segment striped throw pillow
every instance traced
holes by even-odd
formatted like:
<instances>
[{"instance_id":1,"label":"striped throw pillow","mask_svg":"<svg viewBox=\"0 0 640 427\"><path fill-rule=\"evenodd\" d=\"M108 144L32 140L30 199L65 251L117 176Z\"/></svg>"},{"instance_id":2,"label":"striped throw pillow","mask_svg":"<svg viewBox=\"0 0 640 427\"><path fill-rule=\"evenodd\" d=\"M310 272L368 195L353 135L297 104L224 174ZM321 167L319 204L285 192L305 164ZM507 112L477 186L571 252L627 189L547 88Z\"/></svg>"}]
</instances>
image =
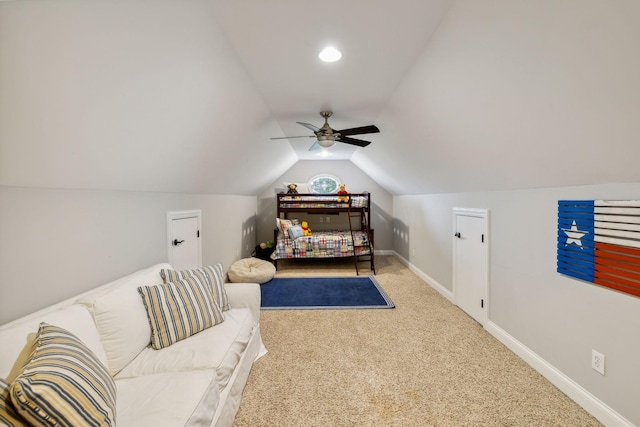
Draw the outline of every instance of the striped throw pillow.
<instances>
[{"instance_id":1,"label":"striped throw pillow","mask_svg":"<svg viewBox=\"0 0 640 427\"><path fill-rule=\"evenodd\" d=\"M221 263L216 263L218 264L208 266L203 269L207 274L211 282L212 286L212 290L215 298L218 302L220 307L223 311L227 311L231 308L226 290L224 285L225 281L225 275L223 267Z\"/></svg>"},{"instance_id":2,"label":"striped throw pillow","mask_svg":"<svg viewBox=\"0 0 640 427\"><path fill-rule=\"evenodd\" d=\"M9 390L10 390L9 384L4 379L0 378L0 425L11 427L22 427L28 425L20 417L17 413L11 401Z\"/></svg>"},{"instance_id":3,"label":"striped throw pillow","mask_svg":"<svg viewBox=\"0 0 640 427\"><path fill-rule=\"evenodd\" d=\"M74 335L64 329L42 322L40 326L29 357L22 371L11 386L10 392L12 401L18 414L30 424L38 426L76 426L85 425L114 426L116 414L116 386L107 369L91 350Z\"/></svg>"},{"instance_id":4,"label":"striped throw pillow","mask_svg":"<svg viewBox=\"0 0 640 427\"><path fill-rule=\"evenodd\" d=\"M221 263L203 268L188 270L184 270L178 271L166 269L161 269L160 274L164 283L175 282L181 280L186 276L196 276L202 281L202 276L204 275L206 282L210 285L215 301L222 311L226 311L230 309L229 299L224 286L225 281L224 278L225 276L223 267Z\"/></svg>"},{"instance_id":5,"label":"striped throw pillow","mask_svg":"<svg viewBox=\"0 0 640 427\"><path fill-rule=\"evenodd\" d=\"M208 284L203 283L196 276L186 276L181 280L160 285L139 287L138 291L142 298L150 324L152 334L151 339L152 347L157 350L167 347L190 336L223 322L224 318L222 313L215 300Z\"/></svg>"},{"instance_id":6,"label":"striped throw pillow","mask_svg":"<svg viewBox=\"0 0 640 427\"><path fill-rule=\"evenodd\" d=\"M179 271L168 269L161 269L160 274L164 284L165 283L176 282L182 280L187 276L194 276L198 278L201 282L206 284L211 285L210 280L208 276L203 269L199 268L198 269L184 270Z\"/></svg>"}]
</instances>

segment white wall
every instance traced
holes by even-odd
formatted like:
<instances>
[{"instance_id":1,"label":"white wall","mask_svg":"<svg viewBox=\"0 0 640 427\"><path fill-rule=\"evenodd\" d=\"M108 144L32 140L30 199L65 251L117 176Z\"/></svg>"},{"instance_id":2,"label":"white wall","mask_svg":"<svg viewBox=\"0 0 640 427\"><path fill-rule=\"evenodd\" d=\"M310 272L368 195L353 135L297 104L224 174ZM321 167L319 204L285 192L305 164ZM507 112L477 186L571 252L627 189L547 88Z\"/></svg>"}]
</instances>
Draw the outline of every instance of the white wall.
<instances>
[{"instance_id":1,"label":"white wall","mask_svg":"<svg viewBox=\"0 0 640 427\"><path fill-rule=\"evenodd\" d=\"M323 173L334 175L346 184L347 191L356 193L367 191L371 193L372 210L370 227L374 229L375 237L375 250L389 250L393 248L392 222L393 201L392 196L373 179L364 173L356 166L348 160L322 160L318 161L299 161L284 174L275 181L262 193L258 197L257 235L259 243L268 240L273 240L273 231L275 227L276 209L276 192L283 191L283 182L307 182L313 176ZM304 217L310 224L312 229L322 226L316 223L317 219L312 214ZM333 225L329 228L338 229Z\"/></svg>"},{"instance_id":2,"label":"white wall","mask_svg":"<svg viewBox=\"0 0 640 427\"><path fill-rule=\"evenodd\" d=\"M227 268L234 259L250 253L255 241L256 194L296 161L294 152L286 141L263 144L265 135L277 135L281 131L217 23L209 0L160 0L94 1L53 0L0 2L0 262L0 323L99 285L153 263L166 260L166 212L172 210L203 209L203 263L223 262Z\"/></svg>"},{"instance_id":3,"label":"white wall","mask_svg":"<svg viewBox=\"0 0 640 427\"><path fill-rule=\"evenodd\" d=\"M2 276L0 283L0 324L156 263L167 261L167 211L197 209L202 209L202 245L204 266L221 261L226 268L235 260L250 254L255 240L255 224L256 198L251 196L228 196L84 190L70 190L0 187L0 269Z\"/></svg>"},{"instance_id":4,"label":"white wall","mask_svg":"<svg viewBox=\"0 0 640 427\"><path fill-rule=\"evenodd\" d=\"M558 199L639 199L640 113L640 3L634 0L523 0L455 0L423 52L396 91L376 123L384 131L381 143L355 154L353 160L364 172L377 177L394 196L394 249L446 293L452 291L452 207L486 208L491 210L491 267L489 298L489 323L531 351L544 365L566 377L565 385L574 382L589 402L603 401L616 414L640 426L640 363L640 299L556 274L556 220ZM606 355L607 374L603 377L589 367L592 348ZM391 141L402 141L401 147Z\"/></svg>"},{"instance_id":5,"label":"white wall","mask_svg":"<svg viewBox=\"0 0 640 427\"><path fill-rule=\"evenodd\" d=\"M397 225L395 242L398 253L411 254L415 248L416 256L405 256L416 269L425 273L448 291L452 292L452 207L490 208L490 261L489 320L630 422L640 426L640 408L637 403L640 392L640 365L637 358L640 353L640 299L588 283L572 279L556 273L557 203L558 199L640 199L640 183L523 190L394 197L394 219ZM591 369L591 349L595 349L606 356L606 376L602 376ZM400 232L408 233L408 239L400 239Z\"/></svg>"}]
</instances>

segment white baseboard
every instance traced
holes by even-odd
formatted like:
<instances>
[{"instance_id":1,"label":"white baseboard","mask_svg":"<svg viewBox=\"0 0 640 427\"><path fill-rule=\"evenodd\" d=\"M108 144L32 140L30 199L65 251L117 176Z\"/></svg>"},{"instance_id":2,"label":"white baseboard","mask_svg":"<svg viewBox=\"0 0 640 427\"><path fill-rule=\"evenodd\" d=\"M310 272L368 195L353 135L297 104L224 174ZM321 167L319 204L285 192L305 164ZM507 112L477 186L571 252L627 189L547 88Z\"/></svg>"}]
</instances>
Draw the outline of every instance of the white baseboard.
<instances>
[{"instance_id":1,"label":"white baseboard","mask_svg":"<svg viewBox=\"0 0 640 427\"><path fill-rule=\"evenodd\" d=\"M396 255L395 251L391 250L374 250L374 255L384 256L395 255Z\"/></svg>"},{"instance_id":2,"label":"white baseboard","mask_svg":"<svg viewBox=\"0 0 640 427\"><path fill-rule=\"evenodd\" d=\"M574 381L509 334L493 322L488 321L485 327L487 331L537 371L558 388L606 426L634 427L634 424L630 422L607 405Z\"/></svg>"},{"instance_id":3,"label":"white baseboard","mask_svg":"<svg viewBox=\"0 0 640 427\"><path fill-rule=\"evenodd\" d=\"M497 339L574 401L606 426L613 427L634 427L634 424L629 421L567 376L490 320L488 320L484 328ZM396 252L390 251L395 256L412 271L451 302L455 305L453 293L447 289Z\"/></svg>"},{"instance_id":4,"label":"white baseboard","mask_svg":"<svg viewBox=\"0 0 640 427\"><path fill-rule=\"evenodd\" d=\"M455 304L454 300L453 293L446 288L434 279L415 266L403 257L394 251L389 251L395 256L413 272L452 303Z\"/></svg>"}]
</instances>

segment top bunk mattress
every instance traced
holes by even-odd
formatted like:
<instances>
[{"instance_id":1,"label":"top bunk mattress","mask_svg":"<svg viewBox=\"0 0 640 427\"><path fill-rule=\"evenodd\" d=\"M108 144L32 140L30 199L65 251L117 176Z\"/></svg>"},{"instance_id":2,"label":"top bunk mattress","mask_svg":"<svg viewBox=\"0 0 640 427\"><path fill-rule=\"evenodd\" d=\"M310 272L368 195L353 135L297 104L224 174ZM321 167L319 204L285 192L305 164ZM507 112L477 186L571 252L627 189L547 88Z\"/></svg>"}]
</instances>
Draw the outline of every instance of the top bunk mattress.
<instances>
[{"instance_id":1,"label":"top bunk mattress","mask_svg":"<svg viewBox=\"0 0 640 427\"><path fill-rule=\"evenodd\" d=\"M364 196L312 195L279 195L278 197L279 207L287 209L312 209L335 208L341 208L345 209L349 208L349 201L344 201L345 196L351 198L351 206L357 208L363 208L367 207L368 198Z\"/></svg>"}]
</instances>

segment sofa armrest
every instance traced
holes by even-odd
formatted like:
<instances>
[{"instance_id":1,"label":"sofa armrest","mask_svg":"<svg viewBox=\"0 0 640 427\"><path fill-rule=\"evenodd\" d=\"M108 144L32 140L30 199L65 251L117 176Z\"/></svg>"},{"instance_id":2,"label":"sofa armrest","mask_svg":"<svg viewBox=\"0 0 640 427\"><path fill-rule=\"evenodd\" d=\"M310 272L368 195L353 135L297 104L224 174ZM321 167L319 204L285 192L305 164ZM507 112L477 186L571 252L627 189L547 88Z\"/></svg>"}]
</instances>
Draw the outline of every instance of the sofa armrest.
<instances>
[{"instance_id":1,"label":"sofa armrest","mask_svg":"<svg viewBox=\"0 0 640 427\"><path fill-rule=\"evenodd\" d=\"M260 285L255 283L226 283L224 285L228 295L231 308L249 308L256 322L259 323L261 302L261 298Z\"/></svg>"}]
</instances>

